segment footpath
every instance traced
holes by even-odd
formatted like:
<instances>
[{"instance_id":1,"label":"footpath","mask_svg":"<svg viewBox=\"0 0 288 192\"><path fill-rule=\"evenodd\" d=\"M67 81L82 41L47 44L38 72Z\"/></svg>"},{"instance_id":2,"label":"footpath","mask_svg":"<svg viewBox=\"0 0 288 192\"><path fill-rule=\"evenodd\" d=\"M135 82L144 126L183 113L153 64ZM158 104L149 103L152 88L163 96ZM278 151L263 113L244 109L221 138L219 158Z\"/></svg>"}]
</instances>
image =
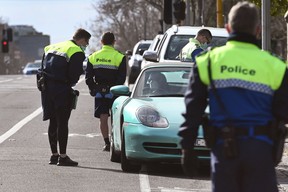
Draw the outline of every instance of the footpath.
<instances>
[{"instance_id":1,"label":"footpath","mask_svg":"<svg viewBox=\"0 0 288 192\"><path fill-rule=\"evenodd\" d=\"M277 175L279 192L288 192L288 139L286 139L285 147L282 159L282 162L276 167L276 171Z\"/></svg>"}]
</instances>

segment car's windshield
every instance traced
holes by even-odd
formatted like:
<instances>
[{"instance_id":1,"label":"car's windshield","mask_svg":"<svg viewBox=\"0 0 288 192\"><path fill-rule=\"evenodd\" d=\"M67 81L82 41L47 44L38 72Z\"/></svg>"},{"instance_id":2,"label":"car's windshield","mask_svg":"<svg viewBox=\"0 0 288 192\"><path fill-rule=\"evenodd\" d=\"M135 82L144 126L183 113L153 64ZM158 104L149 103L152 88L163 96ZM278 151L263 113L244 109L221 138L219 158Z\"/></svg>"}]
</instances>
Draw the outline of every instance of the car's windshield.
<instances>
[{"instance_id":1,"label":"car's windshield","mask_svg":"<svg viewBox=\"0 0 288 192\"><path fill-rule=\"evenodd\" d=\"M135 91L134 89L133 97L167 97L171 96L178 97L183 97L186 90L189 79L189 75L191 68L189 67L157 67L144 70L138 82L135 86Z\"/></svg>"},{"instance_id":2,"label":"car's windshield","mask_svg":"<svg viewBox=\"0 0 288 192\"><path fill-rule=\"evenodd\" d=\"M179 54L183 47L189 42L189 38L194 38L194 35L172 35L170 41L168 44L164 58L166 60L180 60ZM217 46L221 46L225 44L228 38L224 37L213 36L212 40L210 44L208 44L209 48L210 46L214 47Z\"/></svg>"}]
</instances>

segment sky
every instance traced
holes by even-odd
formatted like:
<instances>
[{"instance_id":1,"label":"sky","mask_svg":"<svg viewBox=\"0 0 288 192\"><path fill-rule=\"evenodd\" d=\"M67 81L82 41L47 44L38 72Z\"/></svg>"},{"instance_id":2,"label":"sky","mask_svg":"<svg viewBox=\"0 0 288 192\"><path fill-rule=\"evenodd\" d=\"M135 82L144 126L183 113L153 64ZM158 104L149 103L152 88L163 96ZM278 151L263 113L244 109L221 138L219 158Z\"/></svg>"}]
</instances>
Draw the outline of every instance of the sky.
<instances>
[{"instance_id":1,"label":"sky","mask_svg":"<svg viewBox=\"0 0 288 192\"><path fill-rule=\"evenodd\" d=\"M91 23L96 15L96 13L92 6L98 0L0 0L0 18L9 25L29 25L34 27L36 31L41 32L46 35L50 35L50 39L51 43L55 43L72 39L73 34L79 27L83 28L92 33L89 29Z\"/></svg>"}]
</instances>

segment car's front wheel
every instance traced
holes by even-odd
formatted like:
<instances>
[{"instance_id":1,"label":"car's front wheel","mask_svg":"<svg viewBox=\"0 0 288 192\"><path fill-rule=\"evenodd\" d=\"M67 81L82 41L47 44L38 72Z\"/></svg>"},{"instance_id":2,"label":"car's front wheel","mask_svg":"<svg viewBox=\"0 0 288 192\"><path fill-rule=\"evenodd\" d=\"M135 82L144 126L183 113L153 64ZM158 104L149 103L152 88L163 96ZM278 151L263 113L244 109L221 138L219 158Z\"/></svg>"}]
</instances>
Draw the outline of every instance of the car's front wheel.
<instances>
[{"instance_id":1,"label":"car's front wheel","mask_svg":"<svg viewBox=\"0 0 288 192\"><path fill-rule=\"evenodd\" d=\"M139 172L141 168L141 164L135 164L129 160L127 159L125 149L125 140L124 131L122 135L121 150L121 167L124 172Z\"/></svg>"}]
</instances>

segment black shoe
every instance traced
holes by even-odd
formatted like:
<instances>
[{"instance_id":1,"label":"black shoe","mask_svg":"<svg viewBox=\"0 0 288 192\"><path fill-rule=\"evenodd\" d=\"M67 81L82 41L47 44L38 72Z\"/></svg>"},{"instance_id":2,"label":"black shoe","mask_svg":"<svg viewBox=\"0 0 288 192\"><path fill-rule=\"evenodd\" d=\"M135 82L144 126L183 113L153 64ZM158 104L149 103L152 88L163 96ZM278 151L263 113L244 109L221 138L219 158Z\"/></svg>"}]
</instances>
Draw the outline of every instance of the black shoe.
<instances>
[{"instance_id":1,"label":"black shoe","mask_svg":"<svg viewBox=\"0 0 288 192\"><path fill-rule=\"evenodd\" d=\"M54 165L56 165L58 162L59 155L51 155L50 159L49 164Z\"/></svg>"},{"instance_id":2,"label":"black shoe","mask_svg":"<svg viewBox=\"0 0 288 192\"><path fill-rule=\"evenodd\" d=\"M77 166L78 164L78 162L74 161L69 158L69 156L67 156L63 158L62 158L60 155L59 160L57 164L57 166Z\"/></svg>"},{"instance_id":3,"label":"black shoe","mask_svg":"<svg viewBox=\"0 0 288 192\"><path fill-rule=\"evenodd\" d=\"M103 148L103 151L108 151L109 153L110 149L110 144L105 144Z\"/></svg>"}]
</instances>

